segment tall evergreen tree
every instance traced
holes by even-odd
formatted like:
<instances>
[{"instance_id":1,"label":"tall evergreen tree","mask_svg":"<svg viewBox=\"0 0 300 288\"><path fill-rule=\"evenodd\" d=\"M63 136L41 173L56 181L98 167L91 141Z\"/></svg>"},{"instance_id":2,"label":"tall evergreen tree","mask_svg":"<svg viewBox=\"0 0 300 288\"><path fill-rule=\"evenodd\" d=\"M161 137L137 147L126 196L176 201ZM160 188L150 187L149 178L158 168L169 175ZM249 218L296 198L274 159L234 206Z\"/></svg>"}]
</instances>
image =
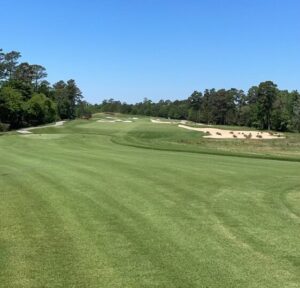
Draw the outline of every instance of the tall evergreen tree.
<instances>
[{"instance_id":1,"label":"tall evergreen tree","mask_svg":"<svg viewBox=\"0 0 300 288\"><path fill-rule=\"evenodd\" d=\"M257 95L258 101L257 105L258 111L258 119L260 124L260 128L270 130L271 128L271 114L274 101L275 102L278 91L277 89L277 85L275 84L271 81L261 82L258 88Z\"/></svg>"}]
</instances>

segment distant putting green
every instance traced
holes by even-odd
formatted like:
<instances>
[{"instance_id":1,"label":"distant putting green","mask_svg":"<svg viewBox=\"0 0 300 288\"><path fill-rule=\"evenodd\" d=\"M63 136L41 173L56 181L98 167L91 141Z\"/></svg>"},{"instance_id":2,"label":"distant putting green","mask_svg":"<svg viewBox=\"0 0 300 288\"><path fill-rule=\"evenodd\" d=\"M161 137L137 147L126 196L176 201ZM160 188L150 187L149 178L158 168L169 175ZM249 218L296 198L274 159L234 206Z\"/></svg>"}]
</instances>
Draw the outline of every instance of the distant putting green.
<instances>
[{"instance_id":1,"label":"distant putting green","mask_svg":"<svg viewBox=\"0 0 300 288\"><path fill-rule=\"evenodd\" d=\"M286 134L285 140L223 140L203 139L203 133L181 129L174 125L151 123L149 118L130 119L131 116L118 115L119 122L96 122L109 116L100 114L91 120L78 120L66 123L62 126L36 129L30 135L6 134L0 136L0 288L59 287L123 287L273 287L300 287L300 140L298 134Z\"/></svg>"}]
</instances>

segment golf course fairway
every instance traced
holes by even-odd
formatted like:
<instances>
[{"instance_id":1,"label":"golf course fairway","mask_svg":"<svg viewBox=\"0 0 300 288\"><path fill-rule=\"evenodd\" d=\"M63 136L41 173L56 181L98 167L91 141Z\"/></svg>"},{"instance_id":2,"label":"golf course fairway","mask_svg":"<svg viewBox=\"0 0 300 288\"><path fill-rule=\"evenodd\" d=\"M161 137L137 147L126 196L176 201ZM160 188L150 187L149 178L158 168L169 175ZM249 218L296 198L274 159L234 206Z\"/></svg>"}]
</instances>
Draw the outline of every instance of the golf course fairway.
<instances>
[{"instance_id":1,"label":"golf course fairway","mask_svg":"<svg viewBox=\"0 0 300 288\"><path fill-rule=\"evenodd\" d=\"M282 146L290 140L256 140L251 141L202 139L203 133L181 129L174 125L151 123L147 117L125 122L98 122L106 115L97 115L93 119L70 121L61 126L34 129L31 134L22 135L15 132L0 135L0 287L6 288L59 287L137 287L231 287L300 287L300 152L291 143L285 150Z\"/></svg>"}]
</instances>

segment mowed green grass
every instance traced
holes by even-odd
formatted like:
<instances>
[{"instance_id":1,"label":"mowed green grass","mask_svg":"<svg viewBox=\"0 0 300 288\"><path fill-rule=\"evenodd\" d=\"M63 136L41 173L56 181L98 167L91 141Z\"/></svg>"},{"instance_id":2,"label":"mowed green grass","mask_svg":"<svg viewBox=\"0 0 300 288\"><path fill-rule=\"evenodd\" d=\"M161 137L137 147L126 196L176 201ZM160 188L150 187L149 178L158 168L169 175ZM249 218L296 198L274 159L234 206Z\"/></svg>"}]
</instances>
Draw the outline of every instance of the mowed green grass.
<instances>
[{"instance_id":1,"label":"mowed green grass","mask_svg":"<svg viewBox=\"0 0 300 288\"><path fill-rule=\"evenodd\" d=\"M23 136L11 133L0 137L0 287L181 287L300 287L300 162L254 158L269 155L277 157L276 146L286 146L271 141L260 144L237 140L224 141L204 140L201 133L185 130L168 124L152 124L146 117L131 123L96 123L97 118L90 121L75 120L60 127L35 130L33 135ZM291 143L286 150L289 157L296 160L298 154L296 136L291 135L292 140L277 140ZM220 151L228 151L228 155L212 155ZM237 157L252 153L256 157ZM265 145L267 151L256 145Z\"/></svg>"}]
</instances>

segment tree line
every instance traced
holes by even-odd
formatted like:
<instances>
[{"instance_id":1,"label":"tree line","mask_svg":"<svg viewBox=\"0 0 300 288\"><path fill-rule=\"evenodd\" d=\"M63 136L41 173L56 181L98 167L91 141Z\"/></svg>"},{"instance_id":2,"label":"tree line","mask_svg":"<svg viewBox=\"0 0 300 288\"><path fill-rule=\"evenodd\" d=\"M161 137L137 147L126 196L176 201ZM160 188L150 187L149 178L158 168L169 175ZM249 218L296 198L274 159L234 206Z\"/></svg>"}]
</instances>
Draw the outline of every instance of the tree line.
<instances>
[{"instance_id":1,"label":"tree line","mask_svg":"<svg viewBox=\"0 0 300 288\"><path fill-rule=\"evenodd\" d=\"M279 131L300 131L300 95L297 90L291 91L277 89L277 85L271 81L266 81L252 87L246 92L237 88L227 89L207 89L203 92L195 91L185 100L161 100L155 103L148 99L135 104L129 104L112 99L105 100L100 104L92 105L83 100L82 93L74 80L63 81L61 80L52 85L47 80L47 73L45 67L37 64L30 64L26 62L19 63L21 56L20 52L12 51L6 53L0 48L0 131L38 125L53 122L60 119L73 119L77 117L89 118L93 112L117 112L127 114L190 120L196 122L211 124L248 126L260 129L271 129Z\"/></svg>"},{"instance_id":2,"label":"tree line","mask_svg":"<svg viewBox=\"0 0 300 288\"><path fill-rule=\"evenodd\" d=\"M61 119L73 119L81 113L85 113L86 102L82 100L82 93L73 79L66 81L61 80L52 85L46 80L47 74L45 67L37 64L31 64L24 62L19 63L21 56L20 52L12 51L6 53L0 48L0 130L5 131L9 129L13 129L22 127L33 126L52 122Z\"/></svg>"},{"instance_id":3,"label":"tree line","mask_svg":"<svg viewBox=\"0 0 300 288\"><path fill-rule=\"evenodd\" d=\"M208 124L250 126L260 129L270 129L280 131L296 131L300 132L300 95L298 91L293 91L281 90L271 81L265 81L256 86L251 87L246 94L243 90L233 88L228 90L224 89L207 89L203 92L195 91L185 100L177 100L173 101L167 100L161 100L155 103L148 99L144 99L144 101L139 103L133 104L122 103L113 99L105 100L100 104L94 106L96 110L104 112L116 112L128 114L141 115L189 120Z\"/></svg>"}]
</instances>

